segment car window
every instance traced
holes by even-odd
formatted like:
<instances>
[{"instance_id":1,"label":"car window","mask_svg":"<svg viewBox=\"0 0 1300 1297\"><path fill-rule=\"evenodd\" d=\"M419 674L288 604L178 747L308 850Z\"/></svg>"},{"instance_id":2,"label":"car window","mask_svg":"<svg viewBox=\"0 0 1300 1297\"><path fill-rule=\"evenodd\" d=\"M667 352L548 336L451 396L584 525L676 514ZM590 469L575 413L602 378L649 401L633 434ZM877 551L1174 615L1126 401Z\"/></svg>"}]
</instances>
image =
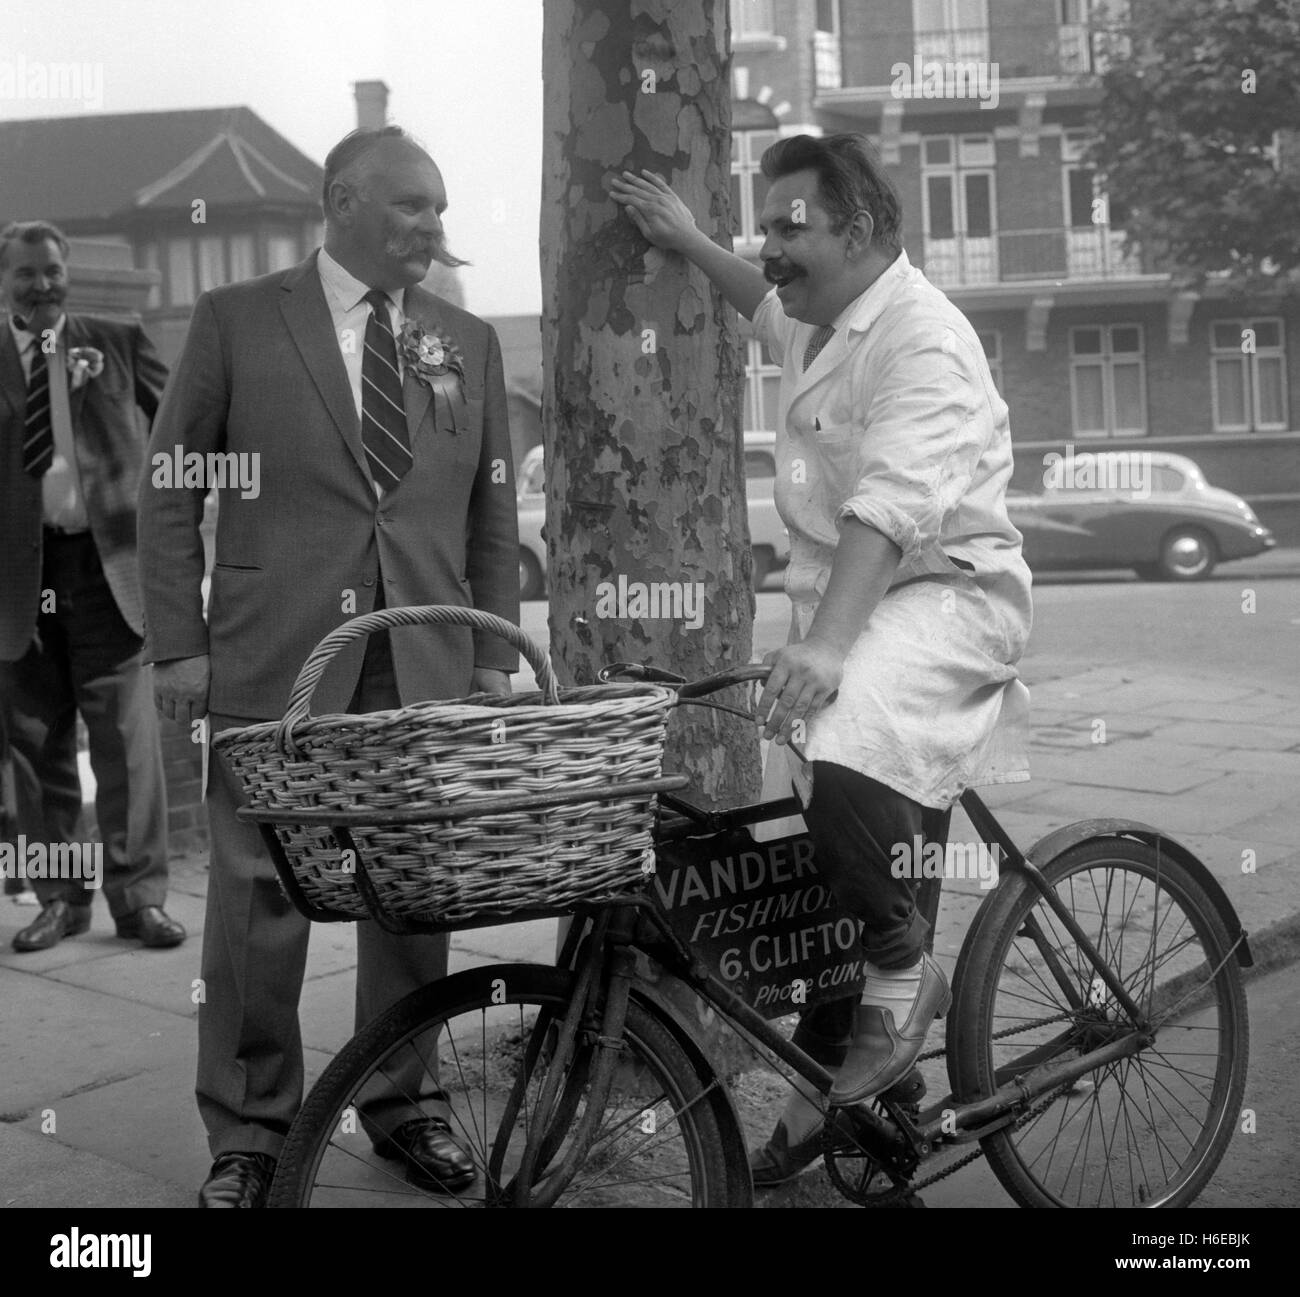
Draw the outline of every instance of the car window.
<instances>
[{"instance_id":1,"label":"car window","mask_svg":"<svg viewBox=\"0 0 1300 1297\"><path fill-rule=\"evenodd\" d=\"M1153 467L1151 489L1160 492L1179 492L1185 487L1185 478L1179 470L1166 465L1158 465Z\"/></svg>"},{"instance_id":2,"label":"car window","mask_svg":"<svg viewBox=\"0 0 1300 1297\"><path fill-rule=\"evenodd\" d=\"M542 494L544 490L544 460L539 458L521 475L520 492L526 494Z\"/></svg>"}]
</instances>

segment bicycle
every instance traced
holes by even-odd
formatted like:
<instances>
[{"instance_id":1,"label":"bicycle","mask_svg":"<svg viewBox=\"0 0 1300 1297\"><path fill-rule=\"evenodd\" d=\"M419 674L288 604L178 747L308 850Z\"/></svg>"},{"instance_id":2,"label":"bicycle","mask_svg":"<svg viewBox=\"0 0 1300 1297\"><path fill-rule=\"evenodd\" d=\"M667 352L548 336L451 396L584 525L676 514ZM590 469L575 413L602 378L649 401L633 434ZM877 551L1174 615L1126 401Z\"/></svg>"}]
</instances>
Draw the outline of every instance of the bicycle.
<instances>
[{"instance_id":1,"label":"bicycle","mask_svg":"<svg viewBox=\"0 0 1300 1297\"><path fill-rule=\"evenodd\" d=\"M1241 969L1252 964L1246 935L1221 885L1189 850L1152 827L1126 820L1087 820L1053 831L1023 855L978 795L969 790L959 799L981 840L1001 850L1000 875L966 932L953 977L945 1043L920 1059L945 1058L950 1094L922 1108L886 1094L834 1113L826 1132L825 1166L838 1191L863 1206L917 1205L916 1192L984 1154L1009 1195L1023 1207L1184 1207L1205 1187L1227 1149L1245 1089L1249 1032ZM742 1207L754 1202L745 1137L731 1093L690 1023L636 972L646 959L691 990L745 1038L825 1094L831 1077L734 991L674 927L661 896L632 890L600 906L578 905L556 966L510 963L471 968L414 992L360 1031L326 1067L288 1132L269 1198L270 1206L387 1205L529 1207L564 1205ZM460 1194L427 1193L374 1153L357 1119L359 1097L371 1081L415 1060L427 1076L412 1099L443 1102L478 1171L474 1184ZM487 807L482 800L439 811L240 810L241 817L259 824L287 894L300 911L319 922L341 918L312 904L299 889L275 829L287 821L330 832L357 863L357 885L374 920L390 931L433 933L555 916L560 910L482 915L476 923L423 924L395 917L368 883L352 829L460 819ZM658 794L654 847L661 861L679 844L735 833L802 810L794 797L712 812L679 795L690 781L671 775L635 787ZM625 662L599 674L667 684L683 703L765 678L766 668L745 666L694 682ZM560 806L590 791L517 797L511 805ZM923 1172L949 1150L963 1155L929 1175Z\"/></svg>"}]
</instances>

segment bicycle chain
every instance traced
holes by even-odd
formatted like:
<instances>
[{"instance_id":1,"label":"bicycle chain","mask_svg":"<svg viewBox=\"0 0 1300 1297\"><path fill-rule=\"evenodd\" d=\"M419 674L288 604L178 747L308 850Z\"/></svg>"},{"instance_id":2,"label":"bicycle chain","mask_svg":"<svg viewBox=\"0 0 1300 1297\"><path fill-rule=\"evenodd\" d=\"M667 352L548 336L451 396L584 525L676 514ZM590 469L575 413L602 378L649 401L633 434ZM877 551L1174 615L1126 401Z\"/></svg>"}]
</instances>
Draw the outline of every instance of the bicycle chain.
<instances>
[{"instance_id":1,"label":"bicycle chain","mask_svg":"<svg viewBox=\"0 0 1300 1297\"><path fill-rule=\"evenodd\" d=\"M982 1145L977 1145L974 1150L943 1169L920 1181L901 1187L897 1186L882 1194L876 1205L883 1207L892 1206L896 1201L903 1200L916 1194L947 1177L985 1155ZM1048 1093L1044 1099L1032 1107L1010 1125L1008 1129L1017 1130L1052 1105L1075 1082L1067 1082Z\"/></svg>"},{"instance_id":2,"label":"bicycle chain","mask_svg":"<svg viewBox=\"0 0 1300 1297\"><path fill-rule=\"evenodd\" d=\"M978 1144L972 1151L941 1170L915 1183L910 1182L905 1186L896 1186L881 1193L878 1199L873 1200L873 1206L889 1207L954 1174L959 1170L984 1156L984 1149ZM1048 1093L1046 1097L1010 1125L1010 1129L1018 1129L1045 1110L1068 1088L1072 1082ZM1075 1015L1069 1011L1050 1018L1036 1021L1033 1025L1035 1029L1051 1023L1073 1019ZM1022 1025L1005 1029L990 1036L990 1040L1002 1039L1029 1029ZM917 1064L944 1056L946 1052L946 1045L918 1056Z\"/></svg>"}]
</instances>

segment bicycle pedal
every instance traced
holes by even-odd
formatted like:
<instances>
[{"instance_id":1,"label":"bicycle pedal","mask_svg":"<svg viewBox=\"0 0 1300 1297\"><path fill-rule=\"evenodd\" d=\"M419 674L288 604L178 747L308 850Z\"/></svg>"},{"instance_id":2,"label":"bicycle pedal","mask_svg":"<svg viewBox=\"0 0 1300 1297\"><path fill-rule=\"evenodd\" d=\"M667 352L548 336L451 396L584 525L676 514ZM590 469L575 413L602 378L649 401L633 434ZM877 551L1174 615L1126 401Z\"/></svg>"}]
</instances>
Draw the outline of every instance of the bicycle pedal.
<instances>
[{"instance_id":1,"label":"bicycle pedal","mask_svg":"<svg viewBox=\"0 0 1300 1297\"><path fill-rule=\"evenodd\" d=\"M919 1113L920 1100L926 1095L927 1089L925 1080L919 1069L914 1068L892 1086L881 1094L881 1099L887 1099L905 1108L915 1107Z\"/></svg>"}]
</instances>

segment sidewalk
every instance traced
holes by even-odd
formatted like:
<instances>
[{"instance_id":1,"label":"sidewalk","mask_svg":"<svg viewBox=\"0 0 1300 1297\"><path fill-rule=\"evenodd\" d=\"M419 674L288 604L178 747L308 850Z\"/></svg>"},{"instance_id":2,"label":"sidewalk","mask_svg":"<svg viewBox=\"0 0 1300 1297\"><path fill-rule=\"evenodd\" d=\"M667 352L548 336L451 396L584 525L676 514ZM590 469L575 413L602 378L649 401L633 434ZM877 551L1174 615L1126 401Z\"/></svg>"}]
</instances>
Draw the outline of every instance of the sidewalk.
<instances>
[{"instance_id":1,"label":"sidewalk","mask_svg":"<svg viewBox=\"0 0 1300 1297\"><path fill-rule=\"evenodd\" d=\"M9 942L35 911L0 899L0 1204L7 1206L190 1206L210 1163L193 1099L195 1033L192 979L197 978L207 858L193 855L175 861L169 910L188 927L190 939L175 951L145 951L115 938L105 908L97 901L93 931L39 954L16 955ZM1023 850L1053 828L1087 817L1128 817L1159 827L1195 852L1221 881L1248 932L1257 967L1284 963L1300 954L1300 855L1296 840L1296 791L1300 784L1300 680L1268 689L1177 673L1155 679L1116 667L1103 667L1034 680L1033 782L986 790L989 804ZM354 954L352 925L323 925L314 932L301 1013L310 1082L351 1033ZM552 961L552 922L468 931L453 941L452 969L502 959ZM975 881L946 884L936 941L937 958L950 974L970 916L985 894ZM762 1198L763 1205L832 1205L808 1176L796 1188ZM953 840L974 839L961 812L954 816ZM1107 719L1106 744L1092 742L1096 716ZM1244 851L1255 852L1255 872L1241 869ZM766 1136L769 1106L754 1119Z\"/></svg>"}]
</instances>

